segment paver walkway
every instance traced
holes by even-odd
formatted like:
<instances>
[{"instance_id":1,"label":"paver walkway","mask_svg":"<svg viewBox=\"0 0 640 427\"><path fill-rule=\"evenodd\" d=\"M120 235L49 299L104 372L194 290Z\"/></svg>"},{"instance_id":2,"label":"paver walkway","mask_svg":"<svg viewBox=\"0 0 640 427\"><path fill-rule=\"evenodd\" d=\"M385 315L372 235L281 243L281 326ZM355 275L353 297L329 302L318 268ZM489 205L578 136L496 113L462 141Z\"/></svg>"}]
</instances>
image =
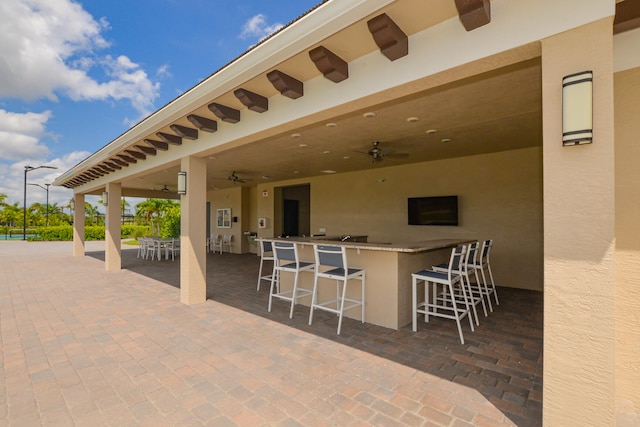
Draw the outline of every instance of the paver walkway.
<instances>
[{"instance_id":1,"label":"paver walkway","mask_svg":"<svg viewBox=\"0 0 640 427\"><path fill-rule=\"evenodd\" d=\"M405 363L358 348L350 343L371 328L391 335L395 332L354 322L343 325L344 338L332 339L311 332L324 328L321 318L306 330L278 321L286 308L274 305L274 320L224 302L225 294L220 288L220 299L193 306L181 305L177 288L164 282L175 280L175 268L165 271L168 281L158 266L156 278L136 273L136 266L143 270L156 267L135 262L135 248L124 251L133 268L107 273L99 256L71 257L71 243L0 242L0 426L74 425L89 426L237 425L320 426L395 425L462 426L538 425L541 419L526 417L525 401L534 404L541 396L524 399L513 393L513 405L522 407L524 416L514 421L505 415L505 398L500 405L476 389L420 368L419 362ZM104 250L104 242L87 242L87 252ZM532 373L527 389L539 389L541 384ZM325 317L326 329L335 331L334 318ZM493 387L511 376L504 374L495 379ZM445 323L455 338L455 326ZM390 355L394 349L381 342ZM452 375L460 368L451 363ZM257 272L256 256L250 261ZM478 370L475 380L484 378ZM305 317L302 310L295 318Z\"/></svg>"}]
</instances>

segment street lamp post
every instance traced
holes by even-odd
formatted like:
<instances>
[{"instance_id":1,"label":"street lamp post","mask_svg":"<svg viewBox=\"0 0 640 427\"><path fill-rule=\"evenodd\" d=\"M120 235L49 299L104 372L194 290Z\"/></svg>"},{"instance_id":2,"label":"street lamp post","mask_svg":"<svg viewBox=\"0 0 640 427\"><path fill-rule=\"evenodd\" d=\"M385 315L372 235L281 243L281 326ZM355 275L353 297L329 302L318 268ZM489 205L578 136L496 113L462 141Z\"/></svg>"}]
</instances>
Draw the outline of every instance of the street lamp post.
<instances>
[{"instance_id":1,"label":"street lamp post","mask_svg":"<svg viewBox=\"0 0 640 427\"><path fill-rule=\"evenodd\" d=\"M46 187L43 186L39 184L31 183L26 184L39 187L45 190L46 192L46 227L48 227L49 223L49 186L52 184L45 184Z\"/></svg>"},{"instance_id":2,"label":"street lamp post","mask_svg":"<svg viewBox=\"0 0 640 427\"><path fill-rule=\"evenodd\" d=\"M26 240L26 235L27 213L26 199L27 193L27 176L28 172L38 169L43 168L53 169L57 169L57 167L45 165L42 165L37 167L27 166L24 167L24 187L23 210L23 240Z\"/></svg>"}]
</instances>

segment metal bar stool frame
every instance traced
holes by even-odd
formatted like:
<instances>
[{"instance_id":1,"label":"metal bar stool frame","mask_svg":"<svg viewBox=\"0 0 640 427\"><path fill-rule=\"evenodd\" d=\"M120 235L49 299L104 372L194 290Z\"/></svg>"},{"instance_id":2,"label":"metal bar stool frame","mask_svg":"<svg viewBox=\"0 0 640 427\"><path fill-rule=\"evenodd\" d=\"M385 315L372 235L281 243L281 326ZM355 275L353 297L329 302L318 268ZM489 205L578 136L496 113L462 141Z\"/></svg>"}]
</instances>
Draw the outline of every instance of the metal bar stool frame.
<instances>
[{"instance_id":1,"label":"metal bar stool frame","mask_svg":"<svg viewBox=\"0 0 640 427\"><path fill-rule=\"evenodd\" d=\"M312 325L314 310L319 309L337 314L339 316L337 332L340 336L344 312L361 306L361 322L365 323L365 299L366 287L365 270L358 268L349 268L347 261L346 249L342 246L322 245L314 245L314 251L316 263L315 267L314 284L309 319L309 325ZM320 278L324 278L331 279L336 281L336 298L331 300L320 302L318 300L318 284ZM348 281L353 279L357 279L361 281L361 295L359 299L347 296ZM331 307L335 304L335 308Z\"/></svg>"},{"instance_id":2,"label":"metal bar stool frame","mask_svg":"<svg viewBox=\"0 0 640 427\"><path fill-rule=\"evenodd\" d=\"M257 291L260 291L261 280L266 280L271 281L273 273L267 275L263 275L263 265L264 261L274 261L274 256L272 243L271 241L259 240L260 252L260 262L258 278L257 287Z\"/></svg>"},{"instance_id":3,"label":"metal bar stool frame","mask_svg":"<svg viewBox=\"0 0 640 427\"><path fill-rule=\"evenodd\" d=\"M466 278L467 295L470 300L475 318L476 325L479 325L479 317L477 313L476 306L481 303L483 308L484 316L487 317L488 315L484 299L485 293L480 282L476 265L477 258L479 251L480 244L476 241L468 244L466 253L463 260L461 271L457 272L463 276L462 284ZM433 266L433 271L446 272L448 268L448 264L445 263ZM457 296L459 299L463 297L458 288ZM471 281L471 275L475 276L475 281Z\"/></svg>"},{"instance_id":4,"label":"metal bar stool frame","mask_svg":"<svg viewBox=\"0 0 640 427\"><path fill-rule=\"evenodd\" d=\"M274 256L274 264L271 282L268 310L271 313L272 301L274 297L291 302L290 313L289 317L293 319L294 307L298 300L312 294L312 290L307 288L300 287L298 283L300 272L308 271L312 273L315 269L315 263L302 261L299 261L297 245L291 242L284 242L274 241L272 245ZM280 286L280 276L282 272L289 272L294 274L293 286L291 290L281 291Z\"/></svg>"},{"instance_id":5,"label":"metal bar stool frame","mask_svg":"<svg viewBox=\"0 0 640 427\"><path fill-rule=\"evenodd\" d=\"M463 297L463 307L459 307L454 291L454 286L464 280L462 275L455 272L461 270L464 256L467 251L466 246L462 245L452 249L448 267L446 273L432 270L423 270L412 274L412 325L413 331L417 332L417 313L424 314L425 322L429 322L429 316L435 316L455 320L458 330L461 343L465 344L460 320L468 316L471 330L474 330L473 322L470 315L470 304L467 296L465 286L460 286ZM424 301L418 302L417 286L421 280L425 284ZM442 285L443 291L438 294L436 285ZM429 287L432 283L431 294L431 300L429 300Z\"/></svg>"}]
</instances>

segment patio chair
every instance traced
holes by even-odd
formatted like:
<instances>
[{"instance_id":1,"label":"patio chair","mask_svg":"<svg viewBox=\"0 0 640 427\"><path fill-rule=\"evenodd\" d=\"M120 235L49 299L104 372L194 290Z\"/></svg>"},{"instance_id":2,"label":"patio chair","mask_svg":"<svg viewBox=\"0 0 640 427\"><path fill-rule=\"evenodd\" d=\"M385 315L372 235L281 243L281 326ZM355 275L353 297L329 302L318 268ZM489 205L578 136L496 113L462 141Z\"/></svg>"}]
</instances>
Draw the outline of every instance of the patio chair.
<instances>
[{"instance_id":1,"label":"patio chair","mask_svg":"<svg viewBox=\"0 0 640 427\"><path fill-rule=\"evenodd\" d=\"M417 332L417 313L424 314L425 323L429 321L430 316L440 317L455 320L458 330L461 343L465 344L460 320L468 316L471 330L474 330L473 322L470 315L470 304L465 287L462 283L459 287L462 298L462 305L456 296L455 286L464 280L461 273L464 256L467 251L465 246L461 245L452 250L446 273L432 270L422 270L412 274L412 331ZM423 302L418 302L418 286L421 282L425 285L424 290L424 298ZM437 291L440 285L441 290Z\"/></svg>"},{"instance_id":2,"label":"patio chair","mask_svg":"<svg viewBox=\"0 0 640 427\"><path fill-rule=\"evenodd\" d=\"M211 234L211 236L209 239L209 245L210 251L215 253L218 250L221 254L222 252L222 242L220 234Z\"/></svg>"},{"instance_id":3,"label":"patio chair","mask_svg":"<svg viewBox=\"0 0 640 427\"><path fill-rule=\"evenodd\" d=\"M257 288L259 292L262 279L271 281L272 275L273 274L263 275L263 265L264 261L274 261L274 257L272 243L273 242L262 240L259 241L260 253L260 263L259 270Z\"/></svg>"},{"instance_id":4,"label":"patio chair","mask_svg":"<svg viewBox=\"0 0 640 427\"><path fill-rule=\"evenodd\" d=\"M143 237L139 237L137 238L138 244L137 258L141 258L144 259L146 255L146 242L144 238Z\"/></svg>"},{"instance_id":5,"label":"patio chair","mask_svg":"<svg viewBox=\"0 0 640 427\"><path fill-rule=\"evenodd\" d=\"M496 305L499 305L497 293L493 278L489 257L493 243L492 239L488 239L483 242L482 247L474 264L475 268L480 272L480 277L482 278L483 286L483 291L486 296L490 311L493 311L491 300L491 294L493 294L495 299ZM485 274L485 268L486 268L490 282L487 279L487 274Z\"/></svg>"},{"instance_id":6,"label":"patio chair","mask_svg":"<svg viewBox=\"0 0 640 427\"><path fill-rule=\"evenodd\" d=\"M299 299L311 295L313 290L299 286L299 273L306 271L313 272L315 268L315 263L300 261L296 244L291 242L276 242L272 244L274 251L274 267L271 281L268 311L271 312L272 302L273 298L277 298L291 302L289 318L293 318L294 307ZM291 290L281 291L280 281L282 272L294 273L293 285Z\"/></svg>"},{"instance_id":7,"label":"patio chair","mask_svg":"<svg viewBox=\"0 0 640 427\"><path fill-rule=\"evenodd\" d=\"M339 318L336 334L340 336L344 312L361 306L361 322L365 323L365 270L358 268L349 268L347 262L346 249L342 246L314 245L314 250L316 263L315 267L314 284L309 319L309 325L312 324L314 309L320 309L337 314ZM331 279L336 281L336 291L335 298L320 302L318 296L319 278ZM351 297L347 296L347 290L348 282L353 279L357 279L361 281L360 286L360 294L359 298Z\"/></svg>"},{"instance_id":8,"label":"patio chair","mask_svg":"<svg viewBox=\"0 0 640 427\"><path fill-rule=\"evenodd\" d=\"M165 257L168 261L169 257L169 253L170 254L173 261L175 261L175 253L179 253L180 247L180 239L178 238L173 238L171 241L166 243L165 246Z\"/></svg>"},{"instance_id":9,"label":"patio chair","mask_svg":"<svg viewBox=\"0 0 640 427\"><path fill-rule=\"evenodd\" d=\"M228 252L232 254L232 241L233 235L229 234L224 234L222 239L221 246L221 253L223 253L225 247L228 248Z\"/></svg>"},{"instance_id":10,"label":"patio chair","mask_svg":"<svg viewBox=\"0 0 640 427\"><path fill-rule=\"evenodd\" d=\"M457 272L463 276L463 280L460 282L466 284L468 298L471 303L477 326L479 324L479 320L476 308L477 304L482 304L484 315L486 317L488 316L484 299L485 293L481 284L475 264L479 250L479 242L472 242L467 247L467 251L464 257L461 271ZM432 267L434 271L446 272L449 264L443 263ZM456 296L460 301L462 296L459 288L455 288L457 292ZM473 275L475 280L471 281Z\"/></svg>"}]
</instances>

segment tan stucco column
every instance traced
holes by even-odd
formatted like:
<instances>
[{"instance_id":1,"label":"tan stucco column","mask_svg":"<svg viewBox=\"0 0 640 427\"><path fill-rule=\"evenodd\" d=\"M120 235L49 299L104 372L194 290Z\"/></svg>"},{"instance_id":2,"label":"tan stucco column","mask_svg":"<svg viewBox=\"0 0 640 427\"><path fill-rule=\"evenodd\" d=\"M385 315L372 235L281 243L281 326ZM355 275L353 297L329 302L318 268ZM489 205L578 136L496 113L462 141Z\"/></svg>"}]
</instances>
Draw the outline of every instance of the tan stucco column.
<instances>
[{"instance_id":1,"label":"tan stucco column","mask_svg":"<svg viewBox=\"0 0 640 427\"><path fill-rule=\"evenodd\" d=\"M180 263L180 298L182 303L193 304L204 302L206 298L206 183L206 160L194 157L186 157L181 160L181 170L187 173L187 194L181 196L181 240Z\"/></svg>"},{"instance_id":2,"label":"tan stucco column","mask_svg":"<svg viewBox=\"0 0 640 427\"><path fill-rule=\"evenodd\" d=\"M73 256L85 256L85 199L84 194L74 194L74 203L73 226Z\"/></svg>"},{"instance_id":3,"label":"tan stucco column","mask_svg":"<svg viewBox=\"0 0 640 427\"><path fill-rule=\"evenodd\" d=\"M616 390L619 415L630 411L630 405L640 414L640 277L638 273L640 269L640 199L638 188L640 181L640 171L638 167L640 156L640 144L638 144L640 108L640 67L616 73L615 78L616 199Z\"/></svg>"},{"instance_id":4,"label":"tan stucco column","mask_svg":"<svg viewBox=\"0 0 640 427\"><path fill-rule=\"evenodd\" d=\"M108 183L106 186L106 191L108 195L108 205L106 206L105 247L105 269L108 271L121 269L121 183Z\"/></svg>"},{"instance_id":5,"label":"tan stucco column","mask_svg":"<svg viewBox=\"0 0 640 427\"><path fill-rule=\"evenodd\" d=\"M614 354L615 316L614 293L614 153L613 125L612 17L542 40L544 260L544 356L543 421L548 426L615 426L615 359ZM586 70L593 70L593 144L562 147L562 77Z\"/></svg>"}]
</instances>

